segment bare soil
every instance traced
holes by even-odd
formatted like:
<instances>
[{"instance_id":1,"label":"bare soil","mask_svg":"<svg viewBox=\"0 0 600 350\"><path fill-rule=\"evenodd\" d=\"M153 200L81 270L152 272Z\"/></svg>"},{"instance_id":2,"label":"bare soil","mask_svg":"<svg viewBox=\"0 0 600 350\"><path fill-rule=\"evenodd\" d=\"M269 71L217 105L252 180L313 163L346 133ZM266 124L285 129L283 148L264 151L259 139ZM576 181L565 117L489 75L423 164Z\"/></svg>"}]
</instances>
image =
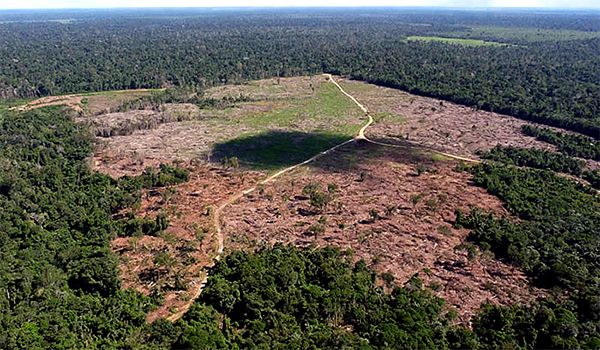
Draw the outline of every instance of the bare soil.
<instances>
[{"instance_id":1,"label":"bare soil","mask_svg":"<svg viewBox=\"0 0 600 350\"><path fill-rule=\"evenodd\" d=\"M349 145L317 161L313 166L301 168L280 180L248 195L225 209L222 220L226 234L226 249L254 249L278 242L311 248L328 245L354 250L356 259L364 259L378 271L391 273L400 286L417 273L427 286L455 307L463 322L467 322L482 302L505 305L534 300L544 292L532 287L528 278L516 268L481 252L477 258L468 260L466 252L453 249L460 244L465 243L469 230L452 228L456 208L469 212L472 204L500 215L508 215L499 199L470 184L469 174L453 171L455 161L440 161L439 157L417 149L390 150L364 142ZM326 192L329 184L336 184L338 188L326 210L320 211L311 207L308 198L302 194L303 187L312 182L318 182ZM315 225L325 227L325 233L313 234ZM428 169L418 176L418 168Z\"/></svg>"},{"instance_id":2,"label":"bare soil","mask_svg":"<svg viewBox=\"0 0 600 350\"><path fill-rule=\"evenodd\" d=\"M400 90L382 87L353 80L338 78L340 85L356 98L372 112L376 122L366 130L367 137L383 142L394 143L409 142L443 152L478 159L477 151L486 151L497 145L527 148L534 148L556 152L556 147L521 134L521 126L525 124L548 128L547 126L529 122L505 115L479 110L445 101L410 94ZM600 168L600 162L581 159L589 169ZM569 132L564 130L550 127L551 129L563 132Z\"/></svg>"}]
</instances>

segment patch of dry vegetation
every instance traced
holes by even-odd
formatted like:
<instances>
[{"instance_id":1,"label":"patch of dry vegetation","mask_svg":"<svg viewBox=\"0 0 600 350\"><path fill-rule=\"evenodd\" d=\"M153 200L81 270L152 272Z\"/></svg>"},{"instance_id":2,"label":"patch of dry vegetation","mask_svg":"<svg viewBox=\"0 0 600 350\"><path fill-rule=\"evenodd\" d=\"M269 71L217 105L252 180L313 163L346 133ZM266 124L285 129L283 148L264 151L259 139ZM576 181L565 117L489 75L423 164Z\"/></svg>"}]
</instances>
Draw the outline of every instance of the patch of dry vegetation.
<instances>
[{"instance_id":1,"label":"patch of dry vegetation","mask_svg":"<svg viewBox=\"0 0 600 350\"><path fill-rule=\"evenodd\" d=\"M460 209L468 212L473 204L500 215L508 215L498 199L469 184L469 174L452 171L456 162L440 161L428 153L413 149L390 150L366 143L350 145L321 159L309 168L301 168L278 182L262 187L225 210L223 219L227 240L226 249L255 249L278 242L305 247L333 245L352 250L357 258L364 259L380 272L390 274L396 284L404 284L417 272L427 286L457 308L462 320L466 321L484 301L503 305L534 300L543 293L531 287L525 275L515 268L497 260L466 242L468 230L453 228L454 210Z\"/></svg>"},{"instance_id":2,"label":"patch of dry vegetation","mask_svg":"<svg viewBox=\"0 0 600 350\"><path fill-rule=\"evenodd\" d=\"M397 89L387 88L348 79L338 79L343 87L371 111L376 121L367 131L367 137L389 143L413 143L439 151L471 158L478 158L477 152L489 150L497 145L558 151L553 145L536 140L521 133L521 125L539 125L508 116L480 110L436 99L413 95ZM600 162L585 160L588 168L595 169L600 167ZM377 120L378 115L389 117ZM551 128L556 130L565 131L561 129Z\"/></svg>"},{"instance_id":3,"label":"patch of dry vegetation","mask_svg":"<svg viewBox=\"0 0 600 350\"><path fill-rule=\"evenodd\" d=\"M213 212L215 208L233 194L253 184L263 174L208 166L177 162L177 166L185 166L191 170L189 182L166 188L145 191L143 198L142 205L134 211L136 216L155 219L158 214L167 215L169 222L168 228L156 236L117 238L112 243L113 250L119 254L121 275L125 288L133 288L147 295L158 292L164 299L164 303L155 311L148 316L148 321L166 317L175 312L188 301L198 286L215 256L217 247L217 237L213 222Z\"/></svg>"},{"instance_id":4,"label":"patch of dry vegetation","mask_svg":"<svg viewBox=\"0 0 600 350\"><path fill-rule=\"evenodd\" d=\"M222 108L199 108L188 104L166 104L157 109L104 114L80 120L94 126L97 136L103 136L96 153L96 167L102 171L108 171L116 154L133 156L145 160L183 160L220 161L211 157L213 146L237 139L242 143L256 135L281 132L299 132L298 137L306 134L352 138L361 125L363 117L351 102L321 76L309 77L270 79L253 82L243 85L222 86L207 90L205 98L231 100L242 99L248 102L238 102ZM276 144L280 141L293 147L297 140L290 134L289 140L269 140L260 142ZM268 148L270 144L261 144L261 148Z\"/></svg>"}]
</instances>

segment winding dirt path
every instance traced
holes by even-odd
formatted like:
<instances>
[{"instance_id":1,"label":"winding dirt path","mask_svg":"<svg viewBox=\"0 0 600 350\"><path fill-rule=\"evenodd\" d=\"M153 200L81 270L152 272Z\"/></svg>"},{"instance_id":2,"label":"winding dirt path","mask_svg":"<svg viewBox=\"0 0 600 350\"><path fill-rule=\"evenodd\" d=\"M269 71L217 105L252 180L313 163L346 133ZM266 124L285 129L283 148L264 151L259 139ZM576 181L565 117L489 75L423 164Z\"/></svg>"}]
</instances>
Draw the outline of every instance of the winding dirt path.
<instances>
[{"instance_id":1,"label":"winding dirt path","mask_svg":"<svg viewBox=\"0 0 600 350\"><path fill-rule=\"evenodd\" d=\"M323 156L345 145L358 140L363 140L381 146L397 148L407 148L404 146L383 143L368 139L365 135L365 131L374 121L367 108L360 103L356 98L349 94L336 82L331 74L324 74L342 93L353 101L365 114L368 119L367 123L359 130L358 134L355 138L348 140L318 154L302 162L287 168L283 169L276 173L259 182L255 186L240 192L231 197L221 204L213 213L213 224L216 229L218 238L218 246L215 260L220 260L222 254L224 250L224 236L222 232L222 224L220 218L221 214L226 207L242 197L256 190L256 187L273 181L282 175L314 161ZM209 274L207 274L198 285L197 290L187 303L175 314L172 315L167 319L173 322L180 318L191 306L195 300L199 297L207 282ZM480 161L432 150L428 150L444 156L450 158L471 162L479 163ZM413 145L413 147L424 148L417 145Z\"/></svg>"},{"instance_id":2,"label":"winding dirt path","mask_svg":"<svg viewBox=\"0 0 600 350\"><path fill-rule=\"evenodd\" d=\"M369 113L366 107L361 104L358 100L344 90L333 78L330 74L325 74L330 80L341 92L352 100L365 114L369 119L368 123L360 129L358 136L354 139L362 139L374 144L387 147L402 148L407 147L398 145L383 143L369 139L365 136L364 132L374 121L372 117ZM454 159L470 162L477 163L481 162L478 160L467 158L446 153L434 150L428 149L432 152ZM425 148L425 147L417 145L412 144L410 145L414 147Z\"/></svg>"}]
</instances>

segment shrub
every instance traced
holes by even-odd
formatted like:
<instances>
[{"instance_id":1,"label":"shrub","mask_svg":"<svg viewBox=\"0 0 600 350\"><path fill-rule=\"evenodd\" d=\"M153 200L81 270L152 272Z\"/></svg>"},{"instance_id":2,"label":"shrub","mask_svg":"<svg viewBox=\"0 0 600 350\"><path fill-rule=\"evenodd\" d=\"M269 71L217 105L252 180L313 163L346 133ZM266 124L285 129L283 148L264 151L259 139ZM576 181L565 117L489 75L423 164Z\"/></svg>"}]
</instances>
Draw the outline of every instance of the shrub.
<instances>
[{"instance_id":1,"label":"shrub","mask_svg":"<svg viewBox=\"0 0 600 350\"><path fill-rule=\"evenodd\" d=\"M223 166L227 168L238 168L239 166L239 159L236 157L225 157L220 160L220 161Z\"/></svg>"},{"instance_id":2,"label":"shrub","mask_svg":"<svg viewBox=\"0 0 600 350\"><path fill-rule=\"evenodd\" d=\"M331 195L332 194L338 191L339 187L337 184L333 183L328 185L328 191Z\"/></svg>"},{"instance_id":3,"label":"shrub","mask_svg":"<svg viewBox=\"0 0 600 350\"><path fill-rule=\"evenodd\" d=\"M429 289L430 289L436 292L441 292L439 291L443 290L443 286L440 282L436 281L431 281L429 285Z\"/></svg>"},{"instance_id":4,"label":"shrub","mask_svg":"<svg viewBox=\"0 0 600 350\"><path fill-rule=\"evenodd\" d=\"M438 232L446 236L451 234L451 228L448 226L444 225L440 225L439 227L438 225Z\"/></svg>"},{"instance_id":5,"label":"shrub","mask_svg":"<svg viewBox=\"0 0 600 350\"><path fill-rule=\"evenodd\" d=\"M454 249L456 251L465 251L467 252L468 260L474 260L478 255L478 251L476 246L470 243L462 243L462 244L455 246Z\"/></svg>"},{"instance_id":6,"label":"shrub","mask_svg":"<svg viewBox=\"0 0 600 350\"><path fill-rule=\"evenodd\" d=\"M386 214L387 216L391 216L395 213L398 208L396 205L388 205L386 208Z\"/></svg>"},{"instance_id":7,"label":"shrub","mask_svg":"<svg viewBox=\"0 0 600 350\"><path fill-rule=\"evenodd\" d=\"M318 236L319 236L325 232L325 228L323 225L319 224L314 224L308 228L308 232L312 234L315 238Z\"/></svg>"},{"instance_id":8,"label":"shrub","mask_svg":"<svg viewBox=\"0 0 600 350\"><path fill-rule=\"evenodd\" d=\"M368 177L368 173L364 171L363 170L360 174L360 178L359 181L361 182L365 181Z\"/></svg>"},{"instance_id":9,"label":"shrub","mask_svg":"<svg viewBox=\"0 0 600 350\"><path fill-rule=\"evenodd\" d=\"M376 221L380 217L378 211L375 209L371 209L369 212L369 214L371 218L372 221Z\"/></svg>"},{"instance_id":10,"label":"shrub","mask_svg":"<svg viewBox=\"0 0 600 350\"><path fill-rule=\"evenodd\" d=\"M392 274L388 272L385 272L381 274L382 281L383 280L388 288L390 288L392 287L395 280L395 278Z\"/></svg>"},{"instance_id":11,"label":"shrub","mask_svg":"<svg viewBox=\"0 0 600 350\"><path fill-rule=\"evenodd\" d=\"M412 205L416 205L424 196L423 194L415 194L410 197L411 201L414 204Z\"/></svg>"},{"instance_id":12,"label":"shrub","mask_svg":"<svg viewBox=\"0 0 600 350\"><path fill-rule=\"evenodd\" d=\"M430 199L426 201L426 205L429 209L434 211L436 210L438 206L438 202L434 199Z\"/></svg>"},{"instance_id":13,"label":"shrub","mask_svg":"<svg viewBox=\"0 0 600 350\"><path fill-rule=\"evenodd\" d=\"M310 197L310 195L321 188L321 184L316 182L311 182L305 186L302 191L302 194L305 196Z\"/></svg>"}]
</instances>

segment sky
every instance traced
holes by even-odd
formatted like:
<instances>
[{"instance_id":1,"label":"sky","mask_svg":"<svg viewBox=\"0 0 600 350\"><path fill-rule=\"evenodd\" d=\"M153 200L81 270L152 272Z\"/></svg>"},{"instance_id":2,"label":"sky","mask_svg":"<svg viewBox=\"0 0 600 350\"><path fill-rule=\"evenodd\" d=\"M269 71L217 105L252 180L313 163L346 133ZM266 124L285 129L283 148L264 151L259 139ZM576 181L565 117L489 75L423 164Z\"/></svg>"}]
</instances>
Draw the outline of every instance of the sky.
<instances>
[{"instance_id":1,"label":"sky","mask_svg":"<svg viewBox=\"0 0 600 350\"><path fill-rule=\"evenodd\" d=\"M534 7L557 8L600 8L600 0L421 0L417 1L411 0L221 0L217 1L211 0L171 0L167 2L163 0L0 0L0 9L80 8L107 8L130 7L210 7L214 6L223 7L268 6L284 7L289 6L340 6L344 7L365 6L430 6L453 7Z\"/></svg>"}]
</instances>

